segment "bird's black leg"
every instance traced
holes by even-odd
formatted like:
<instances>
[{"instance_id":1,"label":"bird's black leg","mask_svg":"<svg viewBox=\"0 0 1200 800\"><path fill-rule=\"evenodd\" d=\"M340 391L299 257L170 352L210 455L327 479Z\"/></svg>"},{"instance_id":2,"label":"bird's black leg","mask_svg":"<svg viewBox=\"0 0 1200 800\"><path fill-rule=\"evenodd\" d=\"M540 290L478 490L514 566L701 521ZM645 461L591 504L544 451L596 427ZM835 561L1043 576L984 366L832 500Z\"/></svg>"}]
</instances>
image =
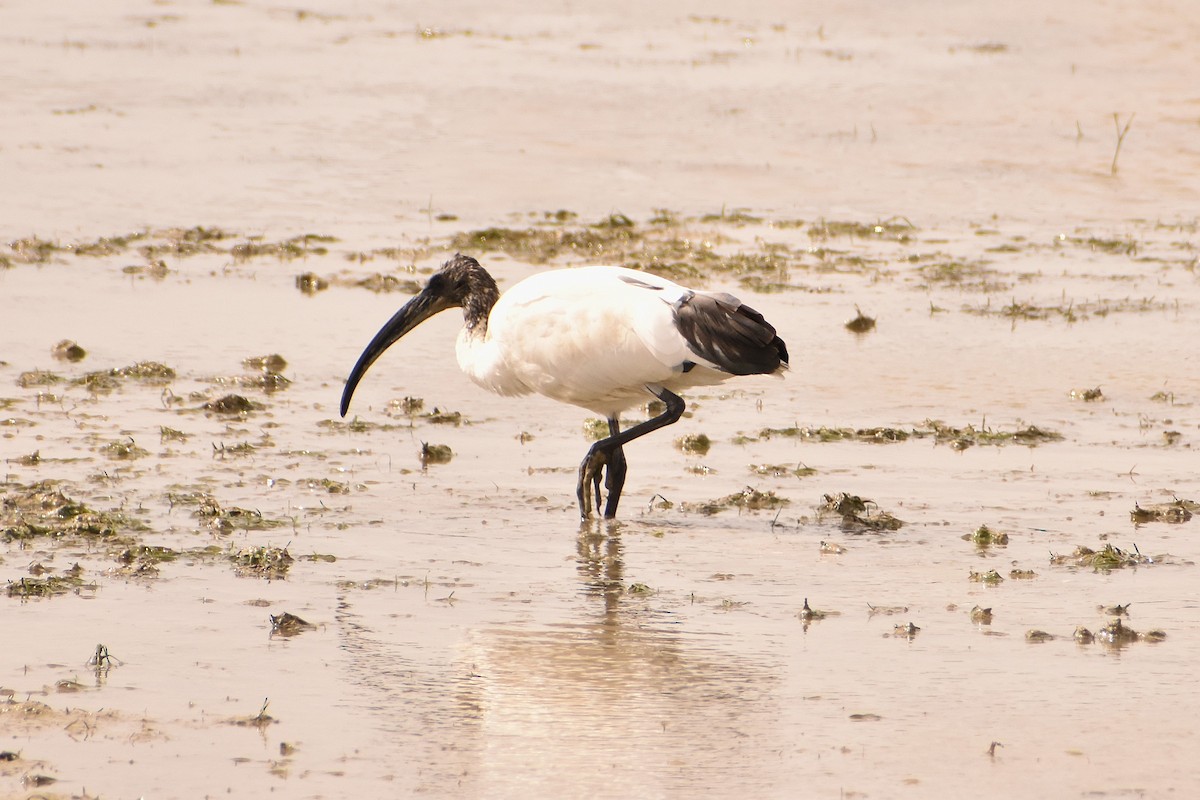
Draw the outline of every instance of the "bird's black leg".
<instances>
[{"instance_id":1,"label":"bird's black leg","mask_svg":"<svg viewBox=\"0 0 1200 800\"><path fill-rule=\"evenodd\" d=\"M625 480L627 471L627 464L622 448L619 444L612 453L606 472L605 484L608 494L604 514L605 519L615 518L617 507ZM610 437L615 437L620 434L620 426L618 418L614 416L608 419ZM599 491L597 487L597 507L598 505Z\"/></svg>"},{"instance_id":2,"label":"bird's black leg","mask_svg":"<svg viewBox=\"0 0 1200 800\"><path fill-rule=\"evenodd\" d=\"M667 405L664 413L623 431L615 432L607 438L593 444L580 465L577 493L582 518L586 519L591 514L591 497L593 484L599 501L599 476L602 469L607 466L609 470L608 480L609 496L606 503L605 517L611 518L615 514L626 472L626 464L623 452L623 445L646 434L676 422L681 417L686 406L682 398L667 389L659 387L649 390ZM610 420L610 431L615 427ZM619 467L614 470L619 460Z\"/></svg>"}]
</instances>

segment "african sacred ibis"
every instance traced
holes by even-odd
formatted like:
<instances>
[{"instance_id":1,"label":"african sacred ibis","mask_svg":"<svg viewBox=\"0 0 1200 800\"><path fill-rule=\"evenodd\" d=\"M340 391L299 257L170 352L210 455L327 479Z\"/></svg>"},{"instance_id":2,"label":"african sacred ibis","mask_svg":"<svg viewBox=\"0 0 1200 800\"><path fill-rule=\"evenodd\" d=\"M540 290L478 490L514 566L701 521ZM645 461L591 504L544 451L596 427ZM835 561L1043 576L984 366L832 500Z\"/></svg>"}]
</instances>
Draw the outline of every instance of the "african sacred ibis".
<instances>
[{"instance_id":1,"label":"african sacred ibis","mask_svg":"<svg viewBox=\"0 0 1200 800\"><path fill-rule=\"evenodd\" d=\"M606 417L610 436L593 444L579 467L577 495L582 518L591 514L593 488L598 511L601 474L608 493L603 516L614 518L626 475L625 443L679 420L686 404L674 391L720 383L736 375L773 374L788 368L787 346L764 317L729 294L694 291L657 276L625 268L598 266L554 270L526 278L501 295L493 278L475 259L457 253L387 322L366 347L347 379L339 408L344 418L356 387L367 370L386 349L427 318L452 307L462 307L465 325L457 337L456 354L461 369L477 384L505 397L534 393L591 410ZM618 414L645 401L650 394L667 405L663 413L622 432Z\"/></svg>"}]
</instances>

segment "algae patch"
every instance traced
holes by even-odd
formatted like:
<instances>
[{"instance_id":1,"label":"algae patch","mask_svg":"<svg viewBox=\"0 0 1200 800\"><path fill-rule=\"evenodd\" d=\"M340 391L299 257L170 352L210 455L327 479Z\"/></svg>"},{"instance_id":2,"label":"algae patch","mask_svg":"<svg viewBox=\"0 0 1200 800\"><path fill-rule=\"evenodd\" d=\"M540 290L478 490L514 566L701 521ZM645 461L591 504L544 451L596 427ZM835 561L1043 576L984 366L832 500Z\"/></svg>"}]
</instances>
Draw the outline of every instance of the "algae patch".
<instances>
[{"instance_id":1,"label":"algae patch","mask_svg":"<svg viewBox=\"0 0 1200 800\"><path fill-rule=\"evenodd\" d=\"M61 537L75 535L89 537L112 537L121 532L137 532L145 529L144 525L120 511L97 511L73 499L51 482L42 482L29 485L8 482L3 484L5 493L0 505L0 533L6 541L25 540L40 537Z\"/></svg>"},{"instance_id":2,"label":"algae patch","mask_svg":"<svg viewBox=\"0 0 1200 800\"><path fill-rule=\"evenodd\" d=\"M874 501L844 492L835 494L825 494L818 509L818 517L834 516L840 519L842 528L848 532L860 533L869 531L874 532L899 530L905 523L886 511L882 511Z\"/></svg>"}]
</instances>

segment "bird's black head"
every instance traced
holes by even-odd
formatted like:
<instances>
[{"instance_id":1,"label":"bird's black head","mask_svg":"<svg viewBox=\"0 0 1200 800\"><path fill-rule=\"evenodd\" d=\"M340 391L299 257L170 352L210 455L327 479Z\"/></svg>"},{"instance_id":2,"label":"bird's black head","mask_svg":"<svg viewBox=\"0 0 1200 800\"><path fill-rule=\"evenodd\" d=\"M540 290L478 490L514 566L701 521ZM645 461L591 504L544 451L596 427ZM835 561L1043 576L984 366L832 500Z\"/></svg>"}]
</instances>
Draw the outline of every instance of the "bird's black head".
<instances>
[{"instance_id":1,"label":"bird's black head","mask_svg":"<svg viewBox=\"0 0 1200 800\"><path fill-rule=\"evenodd\" d=\"M340 415L345 416L354 391L365 372L385 350L426 319L449 308L460 307L464 309L465 327L469 330L485 331L489 314L499 295L498 289L493 279L475 259L460 253L448 260L429 280L424 288L398 311L380 330L365 349L348 377L341 400Z\"/></svg>"},{"instance_id":2,"label":"bird's black head","mask_svg":"<svg viewBox=\"0 0 1200 800\"><path fill-rule=\"evenodd\" d=\"M470 331L481 325L486 326L487 318L499 295L498 289L492 277L474 258L457 253L431 277L423 293L427 293L444 298L445 307L464 307L464 324Z\"/></svg>"}]
</instances>

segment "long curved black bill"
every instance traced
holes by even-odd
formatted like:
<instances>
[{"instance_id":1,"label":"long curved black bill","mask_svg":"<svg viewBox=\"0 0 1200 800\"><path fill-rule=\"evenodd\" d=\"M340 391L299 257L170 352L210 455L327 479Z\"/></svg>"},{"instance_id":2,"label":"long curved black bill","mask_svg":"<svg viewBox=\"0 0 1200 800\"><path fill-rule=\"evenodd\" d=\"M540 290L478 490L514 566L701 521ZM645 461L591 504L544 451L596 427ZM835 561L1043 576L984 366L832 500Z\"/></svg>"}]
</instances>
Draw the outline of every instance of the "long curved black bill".
<instances>
[{"instance_id":1,"label":"long curved black bill","mask_svg":"<svg viewBox=\"0 0 1200 800\"><path fill-rule=\"evenodd\" d=\"M411 299L381 328L362 353L349 375L341 398L340 413L343 418L346 414L353 394L358 384L370 366L382 355L385 350L422 322L452 305L443 298L426 290Z\"/></svg>"}]
</instances>

